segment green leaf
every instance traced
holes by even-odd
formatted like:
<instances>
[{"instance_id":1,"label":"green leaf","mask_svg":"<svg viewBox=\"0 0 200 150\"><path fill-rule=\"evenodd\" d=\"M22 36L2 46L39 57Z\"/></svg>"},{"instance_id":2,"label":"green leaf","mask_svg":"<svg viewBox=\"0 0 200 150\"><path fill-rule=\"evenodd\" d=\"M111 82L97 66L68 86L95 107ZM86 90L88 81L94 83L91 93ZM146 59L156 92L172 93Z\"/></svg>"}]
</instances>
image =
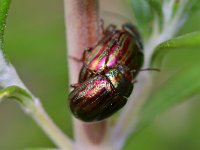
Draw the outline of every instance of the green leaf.
<instances>
[{"instance_id":1,"label":"green leaf","mask_svg":"<svg viewBox=\"0 0 200 150\"><path fill-rule=\"evenodd\" d=\"M186 22L178 34L178 35L182 35L186 33L194 32L198 30L200 30L200 19L198 19L200 15L200 1L198 0L192 0L189 6L185 8L187 9L183 11L186 12L188 11L188 8L190 12Z\"/></svg>"},{"instance_id":2,"label":"green leaf","mask_svg":"<svg viewBox=\"0 0 200 150\"><path fill-rule=\"evenodd\" d=\"M194 49L199 47L200 45L200 32L192 32L194 33L187 34L183 36L182 36L172 39L160 44L155 51L152 57L151 64L151 66L155 66L160 67L162 64L164 57L165 56L170 52L181 48L183 50L188 49L186 50L190 50L189 54L191 51L192 47ZM179 59L178 57L177 59Z\"/></svg>"},{"instance_id":3,"label":"green leaf","mask_svg":"<svg viewBox=\"0 0 200 150\"><path fill-rule=\"evenodd\" d=\"M200 13L200 1L198 0L192 0L184 2L180 1L176 1L172 8L173 9L167 10L167 7L170 7L172 3L170 3L174 0L131 0L134 14L135 16L137 25L144 39L148 38L151 33L152 33L153 29L153 24L154 20L158 19L159 25L159 29L163 29L164 24L164 16L168 15L171 13L172 14L169 21L172 20L175 15L180 7L184 10L183 11L180 15L180 24L185 21L186 21L182 28L179 32L179 35L183 35L183 33L193 32L198 29L199 29L200 23L199 18L198 20ZM168 11L173 11L171 12L165 12L163 15L163 8ZM185 2L187 4L183 7L182 7ZM154 18L157 17L156 19Z\"/></svg>"},{"instance_id":4,"label":"green leaf","mask_svg":"<svg viewBox=\"0 0 200 150\"><path fill-rule=\"evenodd\" d=\"M199 64L194 66L193 67L193 68L183 70L177 73L155 91L152 94L147 101L147 102L144 106L141 112L141 116L140 127L147 124L150 121L157 115L165 110L166 110L179 103L185 100L188 100L196 95L200 93L200 82L196 82L199 80L200 75L199 68Z\"/></svg>"},{"instance_id":5,"label":"green leaf","mask_svg":"<svg viewBox=\"0 0 200 150\"><path fill-rule=\"evenodd\" d=\"M132 4L135 17L136 18L139 29L140 30L141 30L142 35L145 36L151 33L152 23L155 12L157 12L157 15L161 17L161 2L159 1L143 0L132 0Z\"/></svg>"},{"instance_id":6,"label":"green leaf","mask_svg":"<svg viewBox=\"0 0 200 150\"><path fill-rule=\"evenodd\" d=\"M150 6L153 10L153 11L158 13L158 15L161 15L162 10L161 9L163 1L164 0L146 0Z\"/></svg>"},{"instance_id":7,"label":"green leaf","mask_svg":"<svg viewBox=\"0 0 200 150\"><path fill-rule=\"evenodd\" d=\"M30 103L32 102L32 98L29 93L28 93L23 89L17 86L10 86L6 88L1 90L0 93L0 102L5 99L10 98L12 98L24 106L30 105L29 106L29 107L31 106Z\"/></svg>"},{"instance_id":8,"label":"green leaf","mask_svg":"<svg viewBox=\"0 0 200 150\"><path fill-rule=\"evenodd\" d=\"M6 24L5 26L5 24L8 10L9 6L11 0L0 0L0 48L4 49L3 48L3 37Z\"/></svg>"},{"instance_id":9,"label":"green leaf","mask_svg":"<svg viewBox=\"0 0 200 150\"><path fill-rule=\"evenodd\" d=\"M132 4L135 17L136 18L137 24L139 28L139 30L141 30L142 35L143 35L150 32L150 30L149 25L148 27L150 21L152 20L153 16L152 10L150 6L146 0L132 0ZM146 22L145 24L143 23Z\"/></svg>"}]
</instances>

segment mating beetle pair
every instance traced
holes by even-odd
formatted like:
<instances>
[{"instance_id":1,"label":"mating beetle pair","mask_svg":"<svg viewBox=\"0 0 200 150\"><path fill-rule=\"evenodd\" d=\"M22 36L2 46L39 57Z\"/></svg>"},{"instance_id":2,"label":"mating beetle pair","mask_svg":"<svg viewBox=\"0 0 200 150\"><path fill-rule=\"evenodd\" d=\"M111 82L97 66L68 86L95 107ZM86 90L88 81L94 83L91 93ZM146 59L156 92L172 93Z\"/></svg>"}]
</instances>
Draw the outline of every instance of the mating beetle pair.
<instances>
[{"instance_id":1,"label":"mating beetle pair","mask_svg":"<svg viewBox=\"0 0 200 150\"><path fill-rule=\"evenodd\" d=\"M124 106L133 89L134 80L142 65L143 61L142 45L139 34L135 28L132 24L123 24L121 31L114 26L109 26L105 32L103 37L97 45L93 48L85 50L83 57L83 66L80 73L79 78L79 83L74 85L74 90L70 93L69 98L69 105L71 110L75 117L87 122L98 121L102 120L110 116Z\"/></svg>"}]
</instances>

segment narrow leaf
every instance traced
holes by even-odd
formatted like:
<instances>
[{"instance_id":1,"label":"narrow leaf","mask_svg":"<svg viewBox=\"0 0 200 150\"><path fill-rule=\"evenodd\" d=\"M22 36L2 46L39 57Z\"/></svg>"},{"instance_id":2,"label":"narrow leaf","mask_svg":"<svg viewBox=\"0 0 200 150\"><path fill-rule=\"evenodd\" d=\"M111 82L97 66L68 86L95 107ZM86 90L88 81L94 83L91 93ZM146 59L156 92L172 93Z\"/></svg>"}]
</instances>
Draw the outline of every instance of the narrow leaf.
<instances>
[{"instance_id":1,"label":"narrow leaf","mask_svg":"<svg viewBox=\"0 0 200 150\"><path fill-rule=\"evenodd\" d=\"M29 105L30 107L29 103L30 104L31 101L32 103L32 97L23 89L17 86L10 86L6 88L1 90L0 93L0 102L5 99L10 98L14 98L12 99L16 100L21 104L25 106Z\"/></svg>"},{"instance_id":2,"label":"narrow leaf","mask_svg":"<svg viewBox=\"0 0 200 150\"><path fill-rule=\"evenodd\" d=\"M137 28L141 31L142 35L148 35L150 32L149 22L151 21L153 17L153 13L151 8L149 4L146 0L132 0L132 4L134 13L137 23L138 27L140 28Z\"/></svg>"},{"instance_id":3,"label":"narrow leaf","mask_svg":"<svg viewBox=\"0 0 200 150\"><path fill-rule=\"evenodd\" d=\"M188 49L188 53L190 53L192 52L192 48L199 47L200 45L200 32L192 32L194 33L187 34L183 36L178 37L174 39L172 39L163 43L158 46L153 55L151 61L151 66L156 66L158 67L162 65L163 60L166 55L172 51L182 48L182 50Z\"/></svg>"},{"instance_id":4,"label":"narrow leaf","mask_svg":"<svg viewBox=\"0 0 200 150\"><path fill-rule=\"evenodd\" d=\"M155 117L155 116L177 104L183 101L188 100L196 95L200 93L200 82L196 82L199 80L200 74L199 68L199 64L189 69L187 68L177 73L161 86L151 94L151 95L144 106L141 112L140 117L140 124L139 126L141 127L145 125Z\"/></svg>"},{"instance_id":5,"label":"narrow leaf","mask_svg":"<svg viewBox=\"0 0 200 150\"><path fill-rule=\"evenodd\" d=\"M147 36L151 33L152 23L155 12L157 15L157 16L161 17L161 2L159 1L143 0L132 0L132 4L134 13L138 26L139 30L141 30L142 35L146 37Z\"/></svg>"}]
</instances>

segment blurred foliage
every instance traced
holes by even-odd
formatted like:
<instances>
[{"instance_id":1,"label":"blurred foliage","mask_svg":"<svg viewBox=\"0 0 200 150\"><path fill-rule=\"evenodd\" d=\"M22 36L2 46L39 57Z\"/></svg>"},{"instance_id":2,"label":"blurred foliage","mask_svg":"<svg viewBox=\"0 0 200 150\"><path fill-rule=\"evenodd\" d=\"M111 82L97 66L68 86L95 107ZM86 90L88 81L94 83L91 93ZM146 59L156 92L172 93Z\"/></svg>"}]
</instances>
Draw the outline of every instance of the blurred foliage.
<instances>
[{"instance_id":1,"label":"blurred foliage","mask_svg":"<svg viewBox=\"0 0 200 150\"><path fill-rule=\"evenodd\" d=\"M135 0L130 0L133 8L134 15L136 19L137 25L144 39L145 39L151 34L153 23L153 19L155 16L155 14L158 18L160 23L161 24L160 29L162 29L163 18L162 13L162 3L170 0L139 0L141 1ZM198 0L190 0L189 2L184 9L184 13L190 11L187 16L189 17L186 23L183 28L182 28L180 33L182 34L186 32L197 31L195 30L199 29L199 23L195 24L194 23L195 18L198 18L199 16L200 10L199 12L200 5L200 1ZM175 1L175 8L177 8L179 4L179 1ZM177 10L174 10L174 14L176 11Z\"/></svg>"},{"instance_id":2,"label":"blurred foliage","mask_svg":"<svg viewBox=\"0 0 200 150\"><path fill-rule=\"evenodd\" d=\"M155 14L155 12L159 15L161 15L161 1L155 0L154 1L148 0L131 0L132 5L137 24L138 27L143 36L143 37L147 37L151 32L152 21Z\"/></svg>"},{"instance_id":3,"label":"blurred foliage","mask_svg":"<svg viewBox=\"0 0 200 150\"><path fill-rule=\"evenodd\" d=\"M7 15L6 11L7 12L8 11L8 7L10 3L10 0L0 0L0 6L1 4L0 11L0 48L1 48L4 46L2 45L3 41L3 35L5 27L5 19Z\"/></svg>"}]
</instances>

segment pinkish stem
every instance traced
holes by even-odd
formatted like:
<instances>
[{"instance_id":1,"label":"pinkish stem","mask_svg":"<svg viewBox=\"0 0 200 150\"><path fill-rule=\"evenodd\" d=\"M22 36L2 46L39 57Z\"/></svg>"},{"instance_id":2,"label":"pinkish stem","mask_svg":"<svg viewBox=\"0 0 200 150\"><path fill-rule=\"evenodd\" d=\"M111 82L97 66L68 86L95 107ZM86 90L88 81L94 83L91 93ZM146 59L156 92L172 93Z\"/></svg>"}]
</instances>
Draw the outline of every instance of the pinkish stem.
<instances>
[{"instance_id":1,"label":"pinkish stem","mask_svg":"<svg viewBox=\"0 0 200 150\"><path fill-rule=\"evenodd\" d=\"M65 13L67 33L67 37L68 55L67 54L68 59L69 72L70 80L70 84L78 83L78 78L80 70L82 64L75 61L69 58L68 56L70 56L78 58L82 58L83 51L88 47L93 47L98 40L101 35L100 33L99 18L99 5L98 0L64 0L65 9ZM106 121L95 123L84 123L74 118L74 129L75 139L79 146L83 146L81 148L87 148L83 147L89 144L92 145L98 145L104 141L106 136L107 130L107 125Z\"/></svg>"}]
</instances>

